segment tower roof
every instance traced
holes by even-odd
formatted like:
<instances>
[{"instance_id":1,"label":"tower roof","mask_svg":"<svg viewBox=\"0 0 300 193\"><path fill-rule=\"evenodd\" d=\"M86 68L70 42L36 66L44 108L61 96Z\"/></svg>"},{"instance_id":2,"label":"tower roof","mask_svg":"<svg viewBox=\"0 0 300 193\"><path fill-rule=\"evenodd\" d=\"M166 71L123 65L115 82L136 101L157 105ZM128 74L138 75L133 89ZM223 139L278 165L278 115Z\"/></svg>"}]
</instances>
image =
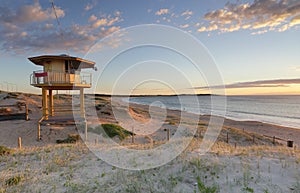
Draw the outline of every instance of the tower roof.
<instances>
[{"instance_id":1,"label":"tower roof","mask_svg":"<svg viewBox=\"0 0 300 193\"><path fill-rule=\"evenodd\" d=\"M45 63L50 62L53 60L65 60L72 61L72 63L78 65L78 68L80 64L80 68L94 68L95 62L94 62L77 57L75 57L67 55L43 55L41 56L32 57L28 58L28 59L35 64L38 65L44 66Z\"/></svg>"}]
</instances>

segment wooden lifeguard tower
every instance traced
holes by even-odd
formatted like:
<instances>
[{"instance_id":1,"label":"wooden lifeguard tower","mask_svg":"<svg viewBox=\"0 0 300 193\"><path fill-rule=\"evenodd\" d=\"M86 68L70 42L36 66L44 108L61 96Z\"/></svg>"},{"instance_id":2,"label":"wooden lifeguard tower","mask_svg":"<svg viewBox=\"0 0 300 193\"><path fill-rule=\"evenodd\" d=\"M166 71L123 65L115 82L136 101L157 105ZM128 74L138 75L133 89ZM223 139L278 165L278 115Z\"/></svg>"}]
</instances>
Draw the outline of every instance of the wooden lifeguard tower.
<instances>
[{"instance_id":1,"label":"wooden lifeguard tower","mask_svg":"<svg viewBox=\"0 0 300 193\"><path fill-rule=\"evenodd\" d=\"M36 65L43 66L43 70L32 72L30 79L30 84L35 87L42 88L42 109L43 115L38 123L38 140L42 139L41 138L40 131L40 125L44 122L48 125L52 123L57 123L57 120L64 121L68 121L69 118L65 117L58 117L55 112L54 105L53 90L80 90L80 118L85 122L84 90L84 88L90 88L92 85L92 73L86 73L80 71L83 69L95 69L95 62L89 61L81 58L64 55L43 55L41 56L27 58ZM74 122L73 114L71 120L72 118Z\"/></svg>"}]
</instances>

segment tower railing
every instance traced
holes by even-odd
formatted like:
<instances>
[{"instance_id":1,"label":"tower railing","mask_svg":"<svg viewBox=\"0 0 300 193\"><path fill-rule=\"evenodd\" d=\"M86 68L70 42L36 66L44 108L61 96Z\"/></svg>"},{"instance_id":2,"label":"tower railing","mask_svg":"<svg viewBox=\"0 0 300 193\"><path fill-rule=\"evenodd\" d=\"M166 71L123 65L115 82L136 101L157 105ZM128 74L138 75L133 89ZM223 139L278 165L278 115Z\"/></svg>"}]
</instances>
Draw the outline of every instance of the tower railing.
<instances>
[{"instance_id":1,"label":"tower railing","mask_svg":"<svg viewBox=\"0 0 300 193\"><path fill-rule=\"evenodd\" d=\"M92 74L78 71L76 71L73 73L62 72L50 71L34 71L30 76L30 84L34 86L35 85L42 85L46 84L51 85L67 84L82 85L86 85L91 86L92 80Z\"/></svg>"}]
</instances>

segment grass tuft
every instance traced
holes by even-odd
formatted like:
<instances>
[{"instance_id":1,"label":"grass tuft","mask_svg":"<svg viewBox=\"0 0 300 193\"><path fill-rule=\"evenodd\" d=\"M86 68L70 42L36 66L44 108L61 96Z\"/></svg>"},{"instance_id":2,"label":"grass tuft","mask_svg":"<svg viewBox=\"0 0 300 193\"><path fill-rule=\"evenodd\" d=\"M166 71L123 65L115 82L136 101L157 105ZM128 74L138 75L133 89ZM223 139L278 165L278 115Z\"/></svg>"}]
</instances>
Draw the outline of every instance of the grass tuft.
<instances>
[{"instance_id":1,"label":"grass tuft","mask_svg":"<svg viewBox=\"0 0 300 193\"><path fill-rule=\"evenodd\" d=\"M201 180L199 176L197 178L197 183L199 192L202 193L213 193L217 192L217 187L215 186L209 187L205 186L205 185Z\"/></svg>"},{"instance_id":2,"label":"grass tuft","mask_svg":"<svg viewBox=\"0 0 300 193\"><path fill-rule=\"evenodd\" d=\"M12 150L4 146L0 146L0 156L7 155L12 153Z\"/></svg>"},{"instance_id":3,"label":"grass tuft","mask_svg":"<svg viewBox=\"0 0 300 193\"><path fill-rule=\"evenodd\" d=\"M65 139L59 140L61 139L56 140L57 145L58 144L67 143L75 143L80 140L80 136L77 134L71 134Z\"/></svg>"},{"instance_id":4,"label":"grass tuft","mask_svg":"<svg viewBox=\"0 0 300 193\"><path fill-rule=\"evenodd\" d=\"M18 184L22 181L23 177L19 175L17 176L15 176L10 178L5 181L5 185L10 186L18 185Z\"/></svg>"},{"instance_id":5,"label":"grass tuft","mask_svg":"<svg viewBox=\"0 0 300 193\"><path fill-rule=\"evenodd\" d=\"M89 132L91 132L99 134L104 134L103 131L105 132L108 137L112 138L116 136L122 141L123 140L127 137L133 134L131 133L133 132L128 131L122 127L118 125L112 124L103 124L101 125L100 125L95 128L88 128Z\"/></svg>"}]
</instances>

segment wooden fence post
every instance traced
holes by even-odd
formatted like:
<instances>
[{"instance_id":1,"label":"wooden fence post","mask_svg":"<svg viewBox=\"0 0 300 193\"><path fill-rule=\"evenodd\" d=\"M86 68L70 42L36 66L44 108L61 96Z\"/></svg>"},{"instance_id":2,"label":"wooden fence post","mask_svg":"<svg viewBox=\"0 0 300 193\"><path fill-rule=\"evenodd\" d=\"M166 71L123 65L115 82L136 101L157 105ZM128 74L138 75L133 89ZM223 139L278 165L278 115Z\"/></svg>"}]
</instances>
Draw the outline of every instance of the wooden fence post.
<instances>
[{"instance_id":1,"label":"wooden fence post","mask_svg":"<svg viewBox=\"0 0 300 193\"><path fill-rule=\"evenodd\" d=\"M18 146L20 150L22 147L22 141L21 137L18 137Z\"/></svg>"},{"instance_id":2,"label":"wooden fence post","mask_svg":"<svg viewBox=\"0 0 300 193\"><path fill-rule=\"evenodd\" d=\"M229 143L229 133L227 132L226 142Z\"/></svg>"},{"instance_id":3,"label":"wooden fence post","mask_svg":"<svg viewBox=\"0 0 300 193\"><path fill-rule=\"evenodd\" d=\"M134 127L132 127L132 143L134 144L135 143L134 134Z\"/></svg>"},{"instance_id":4,"label":"wooden fence post","mask_svg":"<svg viewBox=\"0 0 300 193\"><path fill-rule=\"evenodd\" d=\"M37 141L40 141L41 139L41 124L42 123L38 122L38 126L37 135Z\"/></svg>"},{"instance_id":5,"label":"wooden fence post","mask_svg":"<svg viewBox=\"0 0 300 193\"><path fill-rule=\"evenodd\" d=\"M26 108L25 116L25 120L28 121L29 120L28 113L29 115L28 104L25 104L25 110Z\"/></svg>"},{"instance_id":6,"label":"wooden fence post","mask_svg":"<svg viewBox=\"0 0 300 193\"><path fill-rule=\"evenodd\" d=\"M98 135L95 140L95 145L98 145Z\"/></svg>"}]
</instances>

